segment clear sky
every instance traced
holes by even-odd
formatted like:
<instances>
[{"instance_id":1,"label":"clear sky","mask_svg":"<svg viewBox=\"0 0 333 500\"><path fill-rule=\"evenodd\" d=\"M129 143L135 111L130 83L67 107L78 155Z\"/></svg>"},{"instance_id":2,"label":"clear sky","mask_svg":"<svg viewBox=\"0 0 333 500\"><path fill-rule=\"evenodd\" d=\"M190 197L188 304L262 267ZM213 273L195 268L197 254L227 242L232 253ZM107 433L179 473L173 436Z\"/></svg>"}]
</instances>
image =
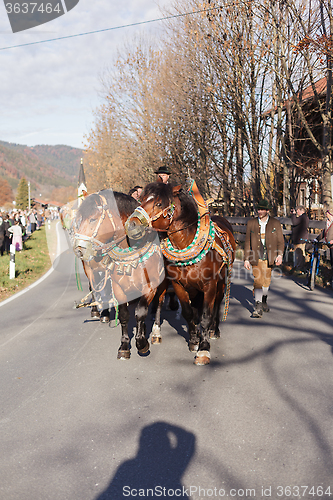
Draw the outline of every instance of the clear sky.
<instances>
[{"instance_id":1,"label":"clear sky","mask_svg":"<svg viewBox=\"0 0 333 500\"><path fill-rule=\"evenodd\" d=\"M0 140L33 146L41 144L57 145L62 144L82 148L85 142L84 136L89 133L93 123L93 111L100 103L99 90L101 90L100 78L104 70L110 66L119 46L140 30L158 32L162 24L158 22L135 27L130 27L23 47L0 50ZM7 47L130 24L163 17L165 10L161 13L156 0L80 0L76 6L64 15L50 22L28 30L12 34L4 3L0 1L0 49ZM171 6L171 0L159 0L160 7Z\"/></svg>"}]
</instances>

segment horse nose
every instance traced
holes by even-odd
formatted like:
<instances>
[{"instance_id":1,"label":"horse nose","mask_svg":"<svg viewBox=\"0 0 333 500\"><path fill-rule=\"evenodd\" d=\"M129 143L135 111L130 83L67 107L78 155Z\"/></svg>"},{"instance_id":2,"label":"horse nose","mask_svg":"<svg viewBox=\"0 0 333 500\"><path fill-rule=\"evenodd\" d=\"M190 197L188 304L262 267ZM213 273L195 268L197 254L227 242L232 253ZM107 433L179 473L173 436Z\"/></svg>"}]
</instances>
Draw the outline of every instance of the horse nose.
<instances>
[{"instance_id":1,"label":"horse nose","mask_svg":"<svg viewBox=\"0 0 333 500\"><path fill-rule=\"evenodd\" d=\"M142 225L141 223L137 223L136 221L132 219L133 220L128 220L128 222L126 225L126 233L128 237L132 240L136 240L141 239L144 233L145 233L145 229Z\"/></svg>"},{"instance_id":2,"label":"horse nose","mask_svg":"<svg viewBox=\"0 0 333 500\"><path fill-rule=\"evenodd\" d=\"M78 258L82 259L83 255L83 253L80 247L76 247L74 253L75 251L75 253Z\"/></svg>"}]
</instances>

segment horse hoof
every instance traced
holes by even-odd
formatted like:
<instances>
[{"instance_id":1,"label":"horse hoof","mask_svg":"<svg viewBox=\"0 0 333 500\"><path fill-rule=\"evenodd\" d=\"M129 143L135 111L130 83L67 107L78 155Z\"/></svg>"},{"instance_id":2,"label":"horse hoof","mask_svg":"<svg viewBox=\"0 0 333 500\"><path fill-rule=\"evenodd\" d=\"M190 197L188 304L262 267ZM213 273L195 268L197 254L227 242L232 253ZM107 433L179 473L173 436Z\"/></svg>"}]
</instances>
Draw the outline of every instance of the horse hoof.
<instances>
[{"instance_id":1,"label":"horse hoof","mask_svg":"<svg viewBox=\"0 0 333 500\"><path fill-rule=\"evenodd\" d=\"M107 316L101 316L100 318L100 322L103 323L109 323L109 317Z\"/></svg>"},{"instance_id":2,"label":"horse hoof","mask_svg":"<svg viewBox=\"0 0 333 500\"><path fill-rule=\"evenodd\" d=\"M162 341L162 339L160 331L160 327L156 324L154 324L152 329L152 333L151 340L152 344L160 344Z\"/></svg>"},{"instance_id":3,"label":"horse hoof","mask_svg":"<svg viewBox=\"0 0 333 500\"><path fill-rule=\"evenodd\" d=\"M150 345L148 341L147 344L140 350L138 350L139 354L145 354L149 351Z\"/></svg>"},{"instance_id":4,"label":"horse hoof","mask_svg":"<svg viewBox=\"0 0 333 500\"><path fill-rule=\"evenodd\" d=\"M206 365L210 363L210 352L208 351L198 351L198 352L194 360L194 364L201 366Z\"/></svg>"},{"instance_id":5,"label":"horse hoof","mask_svg":"<svg viewBox=\"0 0 333 500\"><path fill-rule=\"evenodd\" d=\"M118 350L117 359L123 359L125 360L130 359L130 350Z\"/></svg>"},{"instance_id":6,"label":"horse hoof","mask_svg":"<svg viewBox=\"0 0 333 500\"><path fill-rule=\"evenodd\" d=\"M100 313L97 311L93 311L92 309L91 313L91 317L93 318L97 318L95 317L99 318L100 317Z\"/></svg>"},{"instance_id":7,"label":"horse hoof","mask_svg":"<svg viewBox=\"0 0 333 500\"><path fill-rule=\"evenodd\" d=\"M191 352L195 352L198 351L199 345L199 343L194 343L190 342L189 345L189 349Z\"/></svg>"}]
</instances>

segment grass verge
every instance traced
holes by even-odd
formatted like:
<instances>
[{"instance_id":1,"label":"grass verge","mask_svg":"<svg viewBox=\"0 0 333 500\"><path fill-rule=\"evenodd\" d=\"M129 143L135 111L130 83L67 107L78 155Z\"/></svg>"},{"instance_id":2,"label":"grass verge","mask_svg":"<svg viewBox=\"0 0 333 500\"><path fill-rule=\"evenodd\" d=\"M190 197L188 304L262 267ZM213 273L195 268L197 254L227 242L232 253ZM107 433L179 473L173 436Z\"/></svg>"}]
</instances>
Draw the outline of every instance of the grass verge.
<instances>
[{"instance_id":1,"label":"grass verge","mask_svg":"<svg viewBox=\"0 0 333 500\"><path fill-rule=\"evenodd\" d=\"M46 236L46 226L42 226L40 230L35 231L25 243L22 251L15 254L15 279L9 279L9 269L10 255L3 255L0 259L0 302L11 296L17 292L25 288L33 283L49 270L51 266L51 261L49 252L49 248Z\"/></svg>"}]
</instances>

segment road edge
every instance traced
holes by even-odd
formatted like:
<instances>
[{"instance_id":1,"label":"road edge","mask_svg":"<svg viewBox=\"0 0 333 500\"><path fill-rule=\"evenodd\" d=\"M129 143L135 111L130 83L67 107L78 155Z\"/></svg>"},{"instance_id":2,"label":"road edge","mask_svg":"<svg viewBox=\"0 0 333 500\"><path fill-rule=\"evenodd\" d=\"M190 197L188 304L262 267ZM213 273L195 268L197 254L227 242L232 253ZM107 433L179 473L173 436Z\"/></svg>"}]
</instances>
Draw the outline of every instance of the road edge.
<instances>
[{"instance_id":1,"label":"road edge","mask_svg":"<svg viewBox=\"0 0 333 500\"><path fill-rule=\"evenodd\" d=\"M16 298L20 296L29 291L36 286L46 279L54 270L53 263L50 268L43 276L33 283L22 290L16 293L10 297L1 302L0 303L0 307L10 302ZM60 240L59 229L61 225L59 220L56 225L57 236L57 240L56 259L60 254Z\"/></svg>"}]
</instances>

